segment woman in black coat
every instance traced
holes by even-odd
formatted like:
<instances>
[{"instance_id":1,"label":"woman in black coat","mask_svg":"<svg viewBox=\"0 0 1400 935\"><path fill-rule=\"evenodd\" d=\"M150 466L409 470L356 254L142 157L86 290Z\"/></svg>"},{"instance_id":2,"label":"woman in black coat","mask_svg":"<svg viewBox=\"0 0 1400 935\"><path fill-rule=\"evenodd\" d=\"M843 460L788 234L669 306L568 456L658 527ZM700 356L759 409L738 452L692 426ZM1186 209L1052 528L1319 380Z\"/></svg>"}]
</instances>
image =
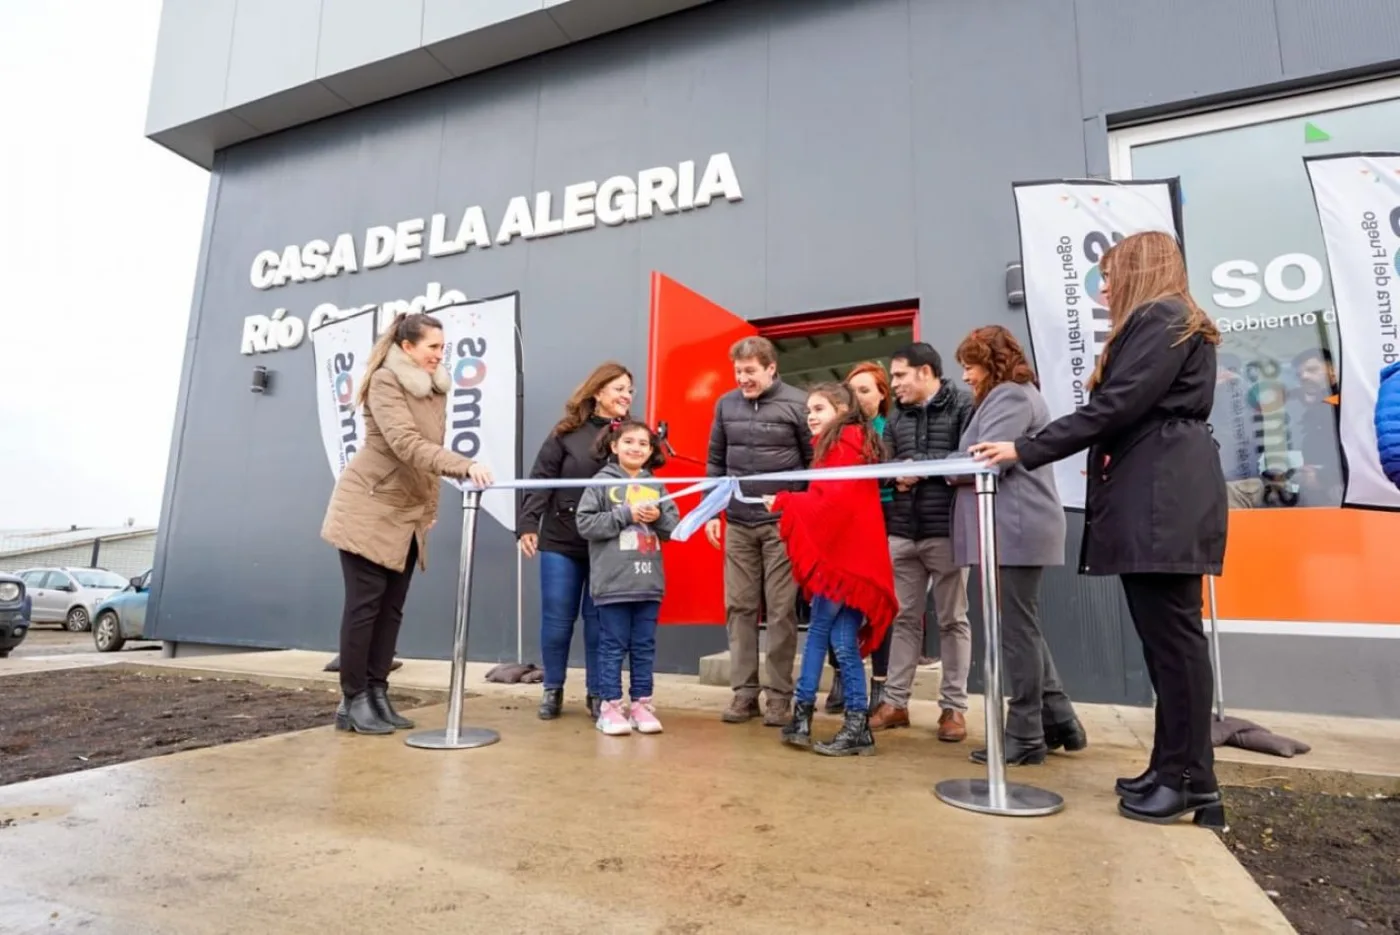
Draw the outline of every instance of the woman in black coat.
<instances>
[{"instance_id":1,"label":"woman in black coat","mask_svg":"<svg viewBox=\"0 0 1400 935\"><path fill-rule=\"evenodd\" d=\"M1089 449L1085 527L1080 556L1080 573L1120 576L1156 697L1154 744L1148 771L1137 777L1117 781L1121 813L1129 818L1166 823L1192 812L1198 824L1223 825L1224 813L1214 772L1211 738L1212 670L1202 622L1202 576L1220 574L1226 542L1227 499L1218 450L1208 422L1214 399L1219 330L1190 296L1184 263L1174 238L1161 232L1130 235L1106 254L1101 264L1113 328L1100 356L1087 405L1014 442L988 442L972 446L971 453L988 464L1020 463L1030 470Z\"/></svg>"},{"instance_id":2,"label":"woman in black coat","mask_svg":"<svg viewBox=\"0 0 1400 935\"><path fill-rule=\"evenodd\" d=\"M598 613L589 593L588 543L578 533L574 513L584 489L578 488L527 491L523 498L517 525L520 550L527 557L540 559L541 613L541 651L544 670L542 701L537 715L549 721L560 716L569 655L576 621L581 615L584 625L586 702L590 717L596 720L599 712L598 663L599 630ZM595 439L612 421L627 417L633 396L632 374L619 363L609 361L595 368L565 403L565 413L542 444L529 476L538 479L588 479L594 477L604 464L594 451Z\"/></svg>"}]
</instances>

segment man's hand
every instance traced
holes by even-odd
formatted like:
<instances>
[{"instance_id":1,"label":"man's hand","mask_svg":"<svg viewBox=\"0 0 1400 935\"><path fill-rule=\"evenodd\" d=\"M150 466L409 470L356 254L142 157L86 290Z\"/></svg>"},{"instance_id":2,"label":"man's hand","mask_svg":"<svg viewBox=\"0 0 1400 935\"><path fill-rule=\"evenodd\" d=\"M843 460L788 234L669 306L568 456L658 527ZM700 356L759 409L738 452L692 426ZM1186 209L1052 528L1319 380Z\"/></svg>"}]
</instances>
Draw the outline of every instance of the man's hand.
<instances>
[{"instance_id":1,"label":"man's hand","mask_svg":"<svg viewBox=\"0 0 1400 935\"><path fill-rule=\"evenodd\" d=\"M536 556L538 552L538 535L535 533L525 533L519 537L519 548L523 555L528 558L532 558Z\"/></svg>"},{"instance_id":2,"label":"man's hand","mask_svg":"<svg viewBox=\"0 0 1400 935\"><path fill-rule=\"evenodd\" d=\"M660 510L655 504L647 503L631 507L634 521L646 524L652 523L658 520L660 515Z\"/></svg>"},{"instance_id":3,"label":"man's hand","mask_svg":"<svg viewBox=\"0 0 1400 935\"><path fill-rule=\"evenodd\" d=\"M718 549L722 547L722 538L721 540L722 527L721 520L717 518L708 521L705 526L705 531L706 537L709 542L714 548Z\"/></svg>"},{"instance_id":4,"label":"man's hand","mask_svg":"<svg viewBox=\"0 0 1400 935\"><path fill-rule=\"evenodd\" d=\"M764 505L767 511L773 512L775 508L776 495L767 495L762 497Z\"/></svg>"},{"instance_id":5,"label":"man's hand","mask_svg":"<svg viewBox=\"0 0 1400 935\"><path fill-rule=\"evenodd\" d=\"M895 485L897 490L902 493L910 491L919 481L918 477L907 476L896 478Z\"/></svg>"}]
</instances>

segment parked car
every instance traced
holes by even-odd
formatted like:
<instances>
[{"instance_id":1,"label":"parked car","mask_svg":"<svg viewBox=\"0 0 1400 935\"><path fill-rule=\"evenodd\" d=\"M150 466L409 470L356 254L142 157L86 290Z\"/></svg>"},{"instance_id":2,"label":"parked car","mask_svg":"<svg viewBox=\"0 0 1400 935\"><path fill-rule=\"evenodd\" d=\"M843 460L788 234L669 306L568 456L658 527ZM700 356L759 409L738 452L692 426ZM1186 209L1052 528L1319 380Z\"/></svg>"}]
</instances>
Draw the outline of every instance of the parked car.
<instances>
[{"instance_id":1,"label":"parked car","mask_svg":"<svg viewBox=\"0 0 1400 935\"><path fill-rule=\"evenodd\" d=\"M113 652L121 650L128 639L142 639L148 601L151 570L132 578L124 590L109 597L96 608L93 627L94 644L99 652Z\"/></svg>"},{"instance_id":2,"label":"parked car","mask_svg":"<svg viewBox=\"0 0 1400 935\"><path fill-rule=\"evenodd\" d=\"M11 651L23 642L30 626L31 600L22 578L12 575L0 573L0 658L8 657Z\"/></svg>"},{"instance_id":3,"label":"parked car","mask_svg":"<svg viewBox=\"0 0 1400 935\"><path fill-rule=\"evenodd\" d=\"M68 631L79 632L90 630L96 606L109 596L120 591L127 586L129 580L106 569L49 567L23 570L17 573L24 581L33 603L32 623L62 623Z\"/></svg>"}]
</instances>

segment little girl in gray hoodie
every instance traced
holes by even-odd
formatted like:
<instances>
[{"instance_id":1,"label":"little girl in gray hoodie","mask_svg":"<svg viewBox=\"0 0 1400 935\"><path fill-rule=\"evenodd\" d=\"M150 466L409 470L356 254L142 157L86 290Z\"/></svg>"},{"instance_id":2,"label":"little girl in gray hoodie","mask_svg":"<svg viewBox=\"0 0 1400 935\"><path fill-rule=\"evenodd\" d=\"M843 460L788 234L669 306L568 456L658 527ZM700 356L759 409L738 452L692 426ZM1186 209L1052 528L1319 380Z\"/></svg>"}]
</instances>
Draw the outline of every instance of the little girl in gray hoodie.
<instances>
[{"instance_id":1,"label":"little girl in gray hoodie","mask_svg":"<svg viewBox=\"0 0 1400 935\"><path fill-rule=\"evenodd\" d=\"M645 423L620 419L599 435L596 453L610 459L596 477L632 479L632 483L586 489L574 514L579 534L589 542L590 591L598 610L600 630L598 684L603 699L596 729L608 735L662 732L652 701L657 622L665 585L661 547L679 521L679 512L673 500L662 500L666 491L650 472L664 462L657 438ZM630 677L630 706L623 702L621 674L624 657L628 658Z\"/></svg>"}]
</instances>

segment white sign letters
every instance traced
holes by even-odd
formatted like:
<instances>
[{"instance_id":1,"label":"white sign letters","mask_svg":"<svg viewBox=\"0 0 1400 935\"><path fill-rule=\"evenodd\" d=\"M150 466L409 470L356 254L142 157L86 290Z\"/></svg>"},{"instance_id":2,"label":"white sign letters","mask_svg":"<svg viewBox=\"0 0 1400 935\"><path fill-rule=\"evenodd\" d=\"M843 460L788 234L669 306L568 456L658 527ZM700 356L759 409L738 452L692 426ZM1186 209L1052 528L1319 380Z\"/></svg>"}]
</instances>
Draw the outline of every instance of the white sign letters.
<instances>
[{"instance_id":1,"label":"white sign letters","mask_svg":"<svg viewBox=\"0 0 1400 935\"><path fill-rule=\"evenodd\" d=\"M744 197L731 159L727 152L711 155L701 172L694 161L646 169L633 176L613 176L600 183L591 181L566 186L557 200L553 191L516 196L507 203L493 231L486 210L478 204L466 208L459 217L442 213L369 227L359 240L350 232L256 253L248 273L251 286L262 291L435 258L590 229L600 225L609 227L705 207L718 199L736 203ZM250 315L245 319L241 350L245 354L265 353L299 346L308 331L336 318L374 307L374 303L342 310L327 302L315 308L305 323L282 307L267 315ZM430 283L426 294L409 301L397 300L378 306L388 318L400 311L427 311L466 300L462 293Z\"/></svg>"}]
</instances>

